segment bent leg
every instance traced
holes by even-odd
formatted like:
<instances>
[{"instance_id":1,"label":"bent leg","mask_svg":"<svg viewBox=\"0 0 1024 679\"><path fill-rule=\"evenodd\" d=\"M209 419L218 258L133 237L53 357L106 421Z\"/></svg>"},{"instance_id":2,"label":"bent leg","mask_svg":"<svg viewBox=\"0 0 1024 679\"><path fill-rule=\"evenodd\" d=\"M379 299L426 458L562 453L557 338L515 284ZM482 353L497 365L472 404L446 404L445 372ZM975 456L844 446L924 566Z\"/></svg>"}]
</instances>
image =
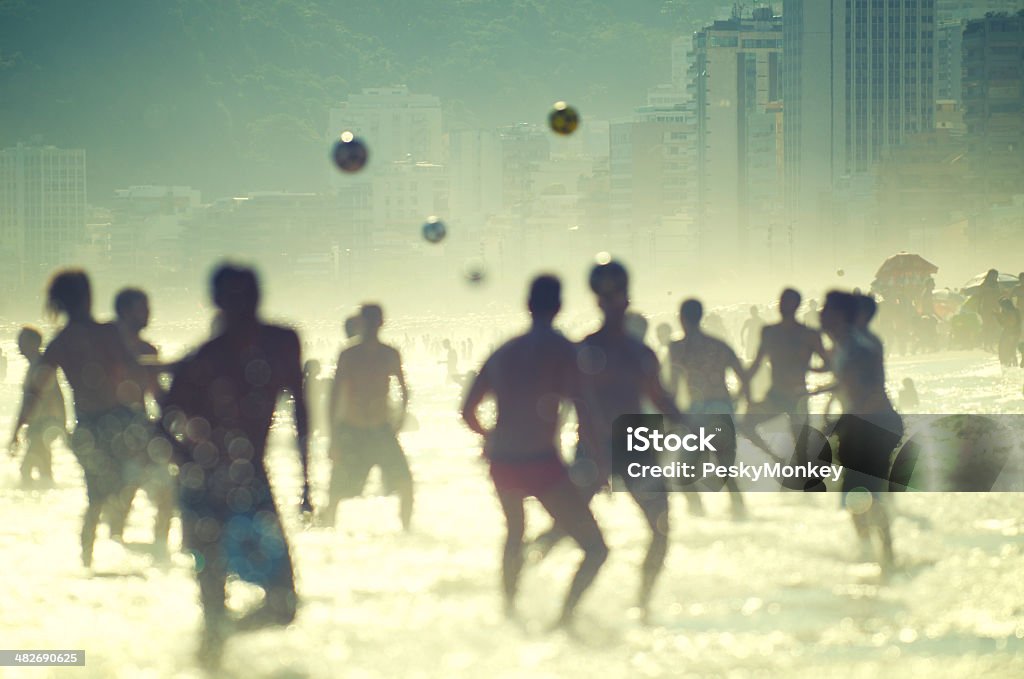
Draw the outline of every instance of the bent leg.
<instances>
[{"instance_id":1,"label":"bent leg","mask_svg":"<svg viewBox=\"0 0 1024 679\"><path fill-rule=\"evenodd\" d=\"M582 596L591 585L608 555L608 548L598 525L588 505L587 499L572 482L567 480L539 495L538 499L554 520L555 526L574 539L584 552L584 557L576 571L562 609L559 624L568 624Z\"/></svg>"},{"instance_id":2,"label":"bent leg","mask_svg":"<svg viewBox=\"0 0 1024 679\"><path fill-rule=\"evenodd\" d=\"M641 579L637 603L646 616L646 614L656 581L663 567L667 553L669 526L669 507L667 494L663 492L647 492L631 488L631 495L643 513L651 532L651 541L642 566Z\"/></svg>"}]
</instances>

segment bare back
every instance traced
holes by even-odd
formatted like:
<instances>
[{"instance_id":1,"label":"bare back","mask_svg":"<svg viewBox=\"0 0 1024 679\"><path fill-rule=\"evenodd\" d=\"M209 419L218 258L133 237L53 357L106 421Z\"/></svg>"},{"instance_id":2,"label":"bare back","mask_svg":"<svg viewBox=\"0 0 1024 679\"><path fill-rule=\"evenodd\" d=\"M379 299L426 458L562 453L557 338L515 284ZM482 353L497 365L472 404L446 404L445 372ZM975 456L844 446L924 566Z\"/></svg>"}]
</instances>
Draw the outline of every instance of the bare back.
<instances>
[{"instance_id":1,"label":"bare back","mask_svg":"<svg viewBox=\"0 0 1024 679\"><path fill-rule=\"evenodd\" d=\"M49 344L41 360L45 364L62 370L73 391L76 415L80 416L102 413L120 407L142 408L144 404L139 384L143 383L144 375L129 352L117 327L112 324L102 324L91 320L69 322Z\"/></svg>"},{"instance_id":2,"label":"bare back","mask_svg":"<svg viewBox=\"0 0 1024 679\"><path fill-rule=\"evenodd\" d=\"M575 349L572 343L551 328L535 328L503 345L484 363L479 377L494 395L497 403L497 422L487 442L486 453L491 460L502 460L530 457L558 451L559 407L562 401L574 398L578 392Z\"/></svg>"},{"instance_id":3,"label":"bare back","mask_svg":"<svg viewBox=\"0 0 1024 679\"><path fill-rule=\"evenodd\" d=\"M671 343L669 351L672 363L673 374L685 381L691 405L718 401L725 402L732 401L726 382L726 370L739 364L738 359L734 351L723 341L705 334L699 334L689 334L684 338Z\"/></svg>"},{"instance_id":4,"label":"bare back","mask_svg":"<svg viewBox=\"0 0 1024 679\"><path fill-rule=\"evenodd\" d=\"M264 324L255 324L239 332L226 332L203 345L195 354L180 363L163 404L165 411L179 410L192 421L204 420L205 424L193 427L197 437L213 443L219 453L218 463L229 464L234 456L241 455L250 459L261 471L266 443L277 401L282 392L288 391L300 399L302 387L300 344L297 334L290 329Z\"/></svg>"},{"instance_id":5,"label":"bare back","mask_svg":"<svg viewBox=\"0 0 1024 679\"><path fill-rule=\"evenodd\" d=\"M339 412L334 415L343 423L359 427L377 427L390 421L389 397L391 377L399 377L401 370L401 356L397 349L389 345L374 341L363 341L343 350L339 356L334 387L338 396Z\"/></svg>"},{"instance_id":6,"label":"bare back","mask_svg":"<svg viewBox=\"0 0 1024 679\"><path fill-rule=\"evenodd\" d=\"M764 327L761 336L761 352L770 363L771 371L772 389L788 395L806 395L806 375L810 368L811 359L815 353L822 354L821 340L818 332L798 322L788 323L784 322Z\"/></svg>"}]
</instances>

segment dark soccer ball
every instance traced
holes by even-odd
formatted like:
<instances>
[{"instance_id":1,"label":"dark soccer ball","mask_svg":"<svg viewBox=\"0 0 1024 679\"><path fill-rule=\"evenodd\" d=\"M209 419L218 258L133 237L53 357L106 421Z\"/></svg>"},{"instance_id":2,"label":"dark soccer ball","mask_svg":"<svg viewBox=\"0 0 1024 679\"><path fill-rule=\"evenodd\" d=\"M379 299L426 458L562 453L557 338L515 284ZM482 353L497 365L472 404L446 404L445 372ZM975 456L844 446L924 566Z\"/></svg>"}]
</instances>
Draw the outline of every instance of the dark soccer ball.
<instances>
[{"instance_id":1,"label":"dark soccer ball","mask_svg":"<svg viewBox=\"0 0 1024 679\"><path fill-rule=\"evenodd\" d=\"M342 171L348 173L358 172L365 166L368 160L368 148L362 140L354 136L352 132L347 131L342 133L339 139L334 145L332 151L332 158L337 167Z\"/></svg>"},{"instance_id":2,"label":"dark soccer ball","mask_svg":"<svg viewBox=\"0 0 1024 679\"><path fill-rule=\"evenodd\" d=\"M427 242L435 244L441 242L447 236L447 229L445 223L432 215L424 224L422 228L422 236Z\"/></svg>"},{"instance_id":3,"label":"dark soccer ball","mask_svg":"<svg viewBox=\"0 0 1024 679\"><path fill-rule=\"evenodd\" d=\"M845 276L845 272L844 269L841 269L837 270L837 274L840 278L841 277Z\"/></svg>"},{"instance_id":4,"label":"dark soccer ball","mask_svg":"<svg viewBox=\"0 0 1024 679\"><path fill-rule=\"evenodd\" d=\"M576 130L579 124L579 115L576 109L570 106L563 101L560 101L555 103L549 115L549 124L551 128L555 133L563 135L570 135Z\"/></svg>"},{"instance_id":5,"label":"dark soccer ball","mask_svg":"<svg viewBox=\"0 0 1024 679\"><path fill-rule=\"evenodd\" d=\"M471 285L477 286L482 284L485 282L487 274L486 269L482 263L478 261L472 261L466 264L464 272L465 280Z\"/></svg>"}]
</instances>

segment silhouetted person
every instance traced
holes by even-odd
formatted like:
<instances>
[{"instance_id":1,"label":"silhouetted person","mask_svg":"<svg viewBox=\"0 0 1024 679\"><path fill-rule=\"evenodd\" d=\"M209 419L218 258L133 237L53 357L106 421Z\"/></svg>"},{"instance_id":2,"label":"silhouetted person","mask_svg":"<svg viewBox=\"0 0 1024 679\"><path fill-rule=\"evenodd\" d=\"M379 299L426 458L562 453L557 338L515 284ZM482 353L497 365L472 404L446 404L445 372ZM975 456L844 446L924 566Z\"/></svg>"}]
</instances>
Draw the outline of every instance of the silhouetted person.
<instances>
[{"instance_id":1,"label":"silhouetted person","mask_svg":"<svg viewBox=\"0 0 1024 679\"><path fill-rule=\"evenodd\" d=\"M824 365L818 370L824 370L827 359L819 331L801 323L795 318L801 302L801 296L795 289L786 288L779 297L780 322L762 327L757 353L747 372L752 377L766 360L770 366L771 384L763 400L749 405L743 424L744 433L756 444L767 451L767 446L755 429L758 425L782 415L787 416L795 445L795 464L802 464L807 458L805 431L808 395L806 376L812 370L811 361L816 354Z\"/></svg>"},{"instance_id":2,"label":"silhouetted person","mask_svg":"<svg viewBox=\"0 0 1024 679\"><path fill-rule=\"evenodd\" d=\"M744 322L741 328L741 345L744 355L747 360L751 360L756 354L757 343L764 325L764 321L761 317L757 306L751 306L749 310L749 316Z\"/></svg>"},{"instance_id":3,"label":"silhouetted person","mask_svg":"<svg viewBox=\"0 0 1024 679\"><path fill-rule=\"evenodd\" d=\"M746 393L746 375L734 351L722 340L704 333L701 324L704 306L695 298L683 302L680 309L680 319L684 334L683 338L672 343L670 347L671 369L671 390L677 394L681 382L685 383L689 399L687 413L700 416L717 416L712 420L723 429L716 438L715 454L722 466L734 465L736 452L736 434L732 416L734 412L733 398L726 384L726 372L731 370L740 382L742 390ZM724 483L731 497L733 517L738 518L745 516L744 504L735 479L730 477Z\"/></svg>"},{"instance_id":4,"label":"silhouetted person","mask_svg":"<svg viewBox=\"0 0 1024 679\"><path fill-rule=\"evenodd\" d=\"M1021 315L1009 299L1003 299L999 301L1001 308L999 318L1001 332L998 347L998 351L1001 364L1006 367L1018 367L1018 361L1017 354L1021 336Z\"/></svg>"},{"instance_id":5,"label":"silhouetted person","mask_svg":"<svg viewBox=\"0 0 1024 679\"><path fill-rule=\"evenodd\" d=\"M561 283L554 276L538 276L531 284L528 301L532 324L529 331L503 344L488 358L471 384L462 409L462 416L470 429L484 437L483 453L490 466L490 472L507 525L502 564L503 591L506 615L513 616L523 558L523 539L525 528L524 501L525 497L536 497L558 526L575 540L584 553L564 602L559 622L564 625L570 622L576 606L607 557L608 550L585 497L571 481L559 453L559 405L565 401L579 402L580 382L574 345L551 327L561 307ZM477 410L484 398L491 395L496 399L498 419L492 429L485 428L478 419Z\"/></svg>"},{"instance_id":6,"label":"silhouetted person","mask_svg":"<svg viewBox=\"0 0 1024 679\"><path fill-rule=\"evenodd\" d=\"M367 303L360 309L359 340L345 349L339 355L330 397L331 451L332 469L329 496L322 523L333 526L338 501L361 495L370 471L376 466L380 468L385 492L399 495L399 515L404 530L410 530L413 505L413 481L406 456L397 438L406 415L409 395L402 366L401 354L397 349L380 341L379 333L384 321L381 306ZM392 416L388 398L392 378L397 381L401 396L401 409L397 419Z\"/></svg>"},{"instance_id":7,"label":"silhouetted person","mask_svg":"<svg viewBox=\"0 0 1024 679\"><path fill-rule=\"evenodd\" d=\"M124 469L124 485L117 497L113 498L108 506L111 539L121 540L134 497L140 487L144 489L156 510L154 528L154 550L157 558L166 558L169 531L174 508L174 497L172 481L168 469L168 459L155 459L147 454L129 462ZM147 419L145 400L147 396L155 402L163 395L159 381L158 348L140 336L141 332L149 325L150 307L147 293L137 288L124 288L116 294L114 303L116 318L115 323L127 348L145 372L144 379L132 388L143 393L137 416L140 421Z\"/></svg>"},{"instance_id":8,"label":"silhouetted person","mask_svg":"<svg viewBox=\"0 0 1024 679\"><path fill-rule=\"evenodd\" d=\"M889 515L880 496L888 487L891 454L902 439L903 429L902 420L893 407L885 390L883 359L880 342L865 335L857 326L860 303L856 296L832 290L827 296L821 315L822 328L835 344L831 365L836 381L835 388L843 408L843 414L835 428L839 441L838 453L845 470L843 481L843 503L849 510L864 552L871 550L870 536L873 531L878 535L881 548L880 562L884 573L894 564ZM865 507L850 499L850 492L866 491Z\"/></svg>"},{"instance_id":9,"label":"silhouetted person","mask_svg":"<svg viewBox=\"0 0 1024 679\"><path fill-rule=\"evenodd\" d=\"M320 434L328 431L324 425L327 409L329 388L327 379L321 377L322 371L320 361L313 359L308 359L303 366L303 380L310 417L310 429L313 434Z\"/></svg>"},{"instance_id":10,"label":"silhouetted person","mask_svg":"<svg viewBox=\"0 0 1024 679\"><path fill-rule=\"evenodd\" d=\"M31 484L33 471L37 472L39 481L45 484L52 484L52 446L55 440L66 436L66 413L64 399L54 372L50 371L50 377L41 385L38 405L27 423L25 453L20 467L21 483L26 486ZM23 385L23 402L29 398L28 392L40 381L39 372L43 369L41 365L41 354L42 337L37 329L24 326L17 337L18 350L29 363ZM16 455L16 447L11 447L11 456Z\"/></svg>"},{"instance_id":11,"label":"silhouetted person","mask_svg":"<svg viewBox=\"0 0 1024 679\"><path fill-rule=\"evenodd\" d=\"M991 268L987 273L982 283L965 303L964 307L979 314L982 322L981 342L984 348L991 350L996 348L1001 331L1000 316L1001 308L1000 301L1002 294L998 281L999 272Z\"/></svg>"},{"instance_id":12,"label":"silhouetted person","mask_svg":"<svg viewBox=\"0 0 1024 679\"><path fill-rule=\"evenodd\" d=\"M221 316L221 332L178 365L164 404L164 423L169 423L177 463L184 544L194 554L204 620L200 660L207 665L217 665L226 635L231 631L247 631L273 625L286 625L294 619L297 602L291 557L270 486L264 461L268 434L278 399L286 391L294 398L294 418L303 477L302 511L311 512L308 473L308 416L302 385L300 338L293 330L264 323L256 316L261 292L254 271L224 264L212 274L212 296ZM264 602L231 624L225 604L225 581L229 572L264 588Z\"/></svg>"},{"instance_id":13,"label":"silhouetted person","mask_svg":"<svg viewBox=\"0 0 1024 679\"><path fill-rule=\"evenodd\" d=\"M462 375L458 369L458 356L457 352L449 339L444 339L442 345L443 350L446 356L442 363L446 364L447 377L450 382L457 384L461 384Z\"/></svg>"},{"instance_id":14,"label":"silhouetted person","mask_svg":"<svg viewBox=\"0 0 1024 679\"><path fill-rule=\"evenodd\" d=\"M608 484L612 476L618 476L641 510L651 532L651 539L642 567L637 605L646 618L653 589L666 557L669 523L667 490L662 478L634 478L627 474L627 462L656 465L654 453L634 455L627 460L624 455L613 455L613 423L620 415L648 413L649 408L677 419L682 417L661 383L659 365L655 352L627 332L626 313L629 305L628 272L618 261L596 265L590 272L589 282L603 316L603 324L599 330L583 339L578 346L577 363L580 370L584 406L580 419L580 438L572 471L574 481L591 497ZM543 556L564 534L556 524L549 532L538 537L536 547Z\"/></svg>"},{"instance_id":15,"label":"silhouetted person","mask_svg":"<svg viewBox=\"0 0 1024 679\"><path fill-rule=\"evenodd\" d=\"M91 287L85 271L67 270L55 275L49 286L47 296L50 312L65 315L66 323L47 347L37 365L34 382L28 386L12 439L17 443L21 428L32 420L46 388L55 377L56 368L62 370L73 392L77 425L72 436L71 447L84 472L88 504L83 520L81 539L83 565L91 567L96 529L104 504L123 490L125 467L146 455L149 438L148 422L139 416L143 406L143 394L139 386L147 377L126 346L116 325L95 322L91 310Z\"/></svg>"},{"instance_id":16,"label":"silhouetted person","mask_svg":"<svg viewBox=\"0 0 1024 679\"><path fill-rule=\"evenodd\" d=\"M905 413L914 412L920 405L919 396L914 383L912 379L908 377L903 379L902 383L902 387L899 392L898 400L900 411Z\"/></svg>"},{"instance_id":17,"label":"silhouetted person","mask_svg":"<svg viewBox=\"0 0 1024 679\"><path fill-rule=\"evenodd\" d=\"M1009 294L1011 300L1018 311L1024 312L1024 272L1021 272L1018 276L1018 282L1012 289Z\"/></svg>"}]
</instances>

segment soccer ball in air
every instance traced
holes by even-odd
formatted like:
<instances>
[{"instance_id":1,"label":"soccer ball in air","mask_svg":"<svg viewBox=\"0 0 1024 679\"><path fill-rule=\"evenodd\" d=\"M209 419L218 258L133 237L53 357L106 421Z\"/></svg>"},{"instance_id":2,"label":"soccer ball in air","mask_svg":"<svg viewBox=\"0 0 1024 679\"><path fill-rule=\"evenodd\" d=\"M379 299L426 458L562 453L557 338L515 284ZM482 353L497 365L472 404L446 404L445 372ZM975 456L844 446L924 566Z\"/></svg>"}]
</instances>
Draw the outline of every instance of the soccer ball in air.
<instances>
[{"instance_id":1,"label":"soccer ball in air","mask_svg":"<svg viewBox=\"0 0 1024 679\"><path fill-rule=\"evenodd\" d=\"M365 166L368 160L368 148L362 140L354 136L352 132L347 131L342 133L340 137L333 147L332 152L333 161L340 170L347 173L357 172Z\"/></svg>"},{"instance_id":2,"label":"soccer ball in air","mask_svg":"<svg viewBox=\"0 0 1024 679\"><path fill-rule=\"evenodd\" d=\"M576 109L570 106L563 101L560 101L555 103L548 117L550 127L555 133L563 135L570 135L576 130L579 124L579 115Z\"/></svg>"},{"instance_id":3,"label":"soccer ball in air","mask_svg":"<svg viewBox=\"0 0 1024 679\"><path fill-rule=\"evenodd\" d=\"M447 236L447 229L445 224L435 216L431 216L424 224L422 228L422 234L424 239L429 242L435 244L441 242Z\"/></svg>"}]
</instances>

